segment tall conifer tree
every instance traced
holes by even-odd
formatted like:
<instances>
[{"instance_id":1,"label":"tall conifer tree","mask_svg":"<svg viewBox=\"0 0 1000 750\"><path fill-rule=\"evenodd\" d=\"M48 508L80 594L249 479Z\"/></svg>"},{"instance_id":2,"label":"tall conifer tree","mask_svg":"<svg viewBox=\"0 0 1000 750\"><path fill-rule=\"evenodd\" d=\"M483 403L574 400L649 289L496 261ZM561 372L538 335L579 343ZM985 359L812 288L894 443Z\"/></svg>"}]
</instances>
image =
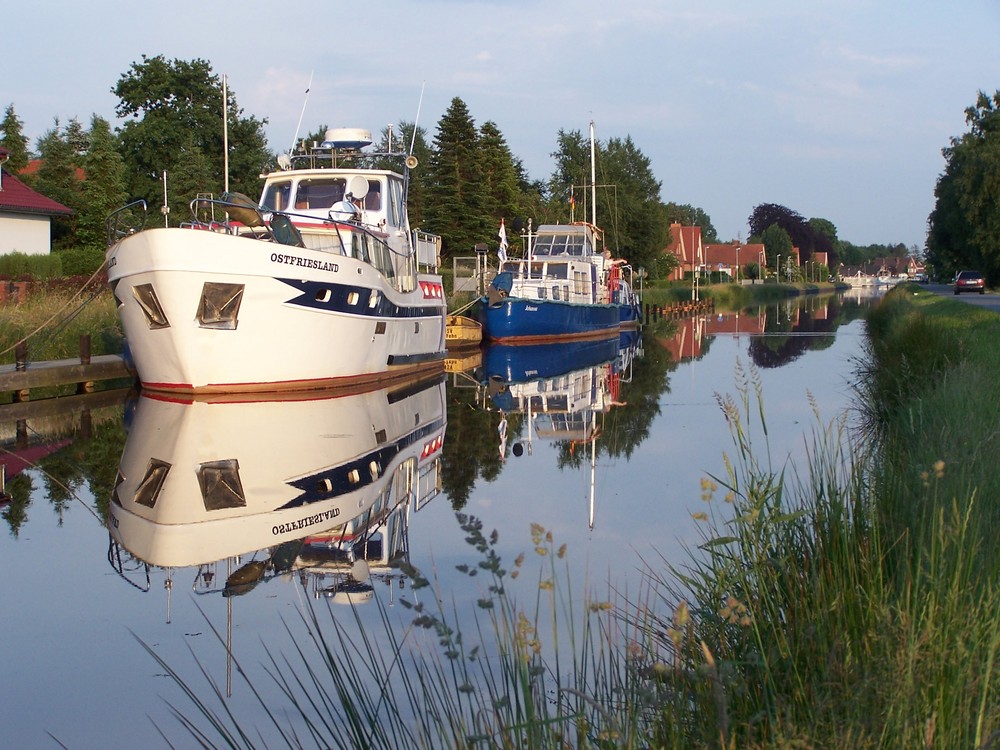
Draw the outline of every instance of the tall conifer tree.
<instances>
[{"instance_id":1,"label":"tall conifer tree","mask_svg":"<svg viewBox=\"0 0 1000 750\"><path fill-rule=\"evenodd\" d=\"M442 236L442 254L446 257L472 253L476 243L489 242L496 229L489 230L492 220L487 211L483 181L481 153L477 130L464 102L457 96L439 122L434 140L425 214L429 230Z\"/></svg>"},{"instance_id":2,"label":"tall conifer tree","mask_svg":"<svg viewBox=\"0 0 1000 750\"><path fill-rule=\"evenodd\" d=\"M0 138L0 146L8 150L8 161L4 166L9 171L16 174L23 170L30 160L27 137L23 135L23 123L16 115L13 102L6 107L3 121L0 124L0 130L2 134Z\"/></svg>"}]
</instances>

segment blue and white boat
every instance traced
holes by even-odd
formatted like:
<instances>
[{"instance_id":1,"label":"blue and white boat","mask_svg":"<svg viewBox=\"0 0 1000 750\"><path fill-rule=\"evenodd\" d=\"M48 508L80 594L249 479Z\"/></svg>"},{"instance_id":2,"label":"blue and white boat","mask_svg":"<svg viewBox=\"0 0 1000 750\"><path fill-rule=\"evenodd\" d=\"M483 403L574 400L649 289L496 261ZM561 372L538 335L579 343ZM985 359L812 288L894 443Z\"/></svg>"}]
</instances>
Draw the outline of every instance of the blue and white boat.
<instances>
[{"instance_id":1,"label":"blue and white boat","mask_svg":"<svg viewBox=\"0 0 1000 750\"><path fill-rule=\"evenodd\" d=\"M612 258L610 250L602 248L603 234L592 211L592 221L540 225L535 233L527 229L525 258L504 260L481 302L481 317L484 338L492 341L530 343L556 339L598 338L614 336L620 327L639 325L640 309L632 278L632 269L624 260ZM594 191L593 125L591 122L591 183ZM596 204L596 194L590 203Z\"/></svg>"}]
</instances>

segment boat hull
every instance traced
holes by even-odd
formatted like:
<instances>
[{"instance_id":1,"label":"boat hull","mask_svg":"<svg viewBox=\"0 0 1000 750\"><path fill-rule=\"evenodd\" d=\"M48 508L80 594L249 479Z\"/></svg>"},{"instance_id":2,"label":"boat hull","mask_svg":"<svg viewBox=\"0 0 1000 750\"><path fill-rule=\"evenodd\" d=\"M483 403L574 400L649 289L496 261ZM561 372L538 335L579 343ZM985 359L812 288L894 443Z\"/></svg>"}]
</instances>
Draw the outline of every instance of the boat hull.
<instances>
[{"instance_id":1,"label":"boat hull","mask_svg":"<svg viewBox=\"0 0 1000 750\"><path fill-rule=\"evenodd\" d=\"M215 232L176 228L149 229L125 238L108 250L108 277L116 297L130 355L145 389L184 393L275 392L337 387L348 388L369 387L443 370L446 308L440 276L418 275L413 291L399 292L372 266L351 257ZM204 291L210 287L230 291L238 314L231 320L220 322Z\"/></svg>"},{"instance_id":2,"label":"boat hull","mask_svg":"<svg viewBox=\"0 0 1000 750\"><path fill-rule=\"evenodd\" d=\"M611 304L580 304L549 300L530 300L522 298L509 297L493 305L485 298L482 307L483 336L493 341L517 341L528 343L559 339L599 338L616 335L621 323L619 306Z\"/></svg>"}]
</instances>

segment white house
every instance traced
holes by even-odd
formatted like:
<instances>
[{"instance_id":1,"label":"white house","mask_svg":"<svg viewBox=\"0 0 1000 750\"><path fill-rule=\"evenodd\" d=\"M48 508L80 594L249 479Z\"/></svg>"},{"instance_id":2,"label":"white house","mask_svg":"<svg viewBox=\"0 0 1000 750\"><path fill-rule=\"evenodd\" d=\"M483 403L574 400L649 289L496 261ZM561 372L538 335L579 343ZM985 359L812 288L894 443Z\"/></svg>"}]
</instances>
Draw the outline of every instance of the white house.
<instances>
[{"instance_id":1,"label":"white house","mask_svg":"<svg viewBox=\"0 0 1000 750\"><path fill-rule=\"evenodd\" d=\"M0 255L15 252L30 254L49 254L51 249L51 236L50 225L52 217L72 214L71 209L33 190L0 166L0 251ZM5 149L0 149L0 165L7 160L7 154Z\"/></svg>"}]
</instances>

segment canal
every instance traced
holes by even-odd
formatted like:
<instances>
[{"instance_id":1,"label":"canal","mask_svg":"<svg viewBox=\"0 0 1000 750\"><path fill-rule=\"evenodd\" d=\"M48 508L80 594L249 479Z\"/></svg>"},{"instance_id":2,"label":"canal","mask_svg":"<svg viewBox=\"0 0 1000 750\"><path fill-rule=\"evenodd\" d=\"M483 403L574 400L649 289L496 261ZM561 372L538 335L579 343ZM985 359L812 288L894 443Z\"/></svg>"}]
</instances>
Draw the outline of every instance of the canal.
<instances>
[{"instance_id":1,"label":"canal","mask_svg":"<svg viewBox=\"0 0 1000 750\"><path fill-rule=\"evenodd\" d=\"M88 425L89 438L47 434L43 424L2 425L7 490L0 541L0 599L2 607L0 718L7 747L167 747L160 731L180 746L192 744L169 707L188 708L183 694L142 644L208 694L202 669L246 727L267 724L238 671L247 670L280 717L287 709L264 668L270 657L307 647L301 613L311 604L329 605L346 632L382 628L380 611L403 630L414 614L402 604L437 600L470 628L487 580L469 574L482 557L467 540L460 518L478 518L505 566L534 549L532 523L551 533L575 597L640 587L647 567L683 566L704 536L707 510L724 515L723 488L713 492L708 478L725 476L724 456L734 447L718 399L737 395L742 383L759 383L768 436L754 432L754 447L776 470L801 468L810 434L851 409L853 380L864 353L864 314L874 299L856 296L800 297L771 306L658 323L617 341L545 347L495 347L450 365L446 379L333 399L183 402L144 396L117 403ZM406 559L434 583L415 592L394 563ZM538 573L522 577L512 593L531 599ZM344 659L364 658L344 643Z\"/></svg>"}]
</instances>

